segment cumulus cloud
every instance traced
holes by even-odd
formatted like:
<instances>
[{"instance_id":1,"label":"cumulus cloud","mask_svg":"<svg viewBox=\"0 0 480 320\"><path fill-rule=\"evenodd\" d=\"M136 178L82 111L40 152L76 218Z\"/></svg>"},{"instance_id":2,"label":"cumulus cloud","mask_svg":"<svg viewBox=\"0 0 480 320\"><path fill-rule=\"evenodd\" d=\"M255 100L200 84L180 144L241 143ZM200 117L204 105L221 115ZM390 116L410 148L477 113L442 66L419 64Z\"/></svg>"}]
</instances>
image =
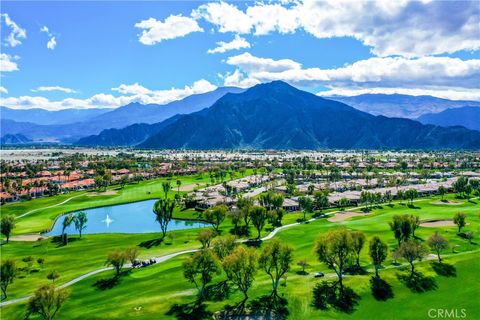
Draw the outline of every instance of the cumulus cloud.
<instances>
[{"instance_id":1,"label":"cumulus cloud","mask_svg":"<svg viewBox=\"0 0 480 320\"><path fill-rule=\"evenodd\" d=\"M480 7L476 1L371 1L356 2L345 0L331 0L329 1L301 1L290 3L267 3L260 2L247 6L246 10L241 10L233 4L222 2L207 3L200 6L192 12L192 17L205 20L217 27L219 32L233 32L239 34L265 35L273 32L290 33L301 30L317 38L352 37L371 47L371 52L380 57L395 55L414 57L456 52L462 50L480 50Z\"/></svg>"},{"instance_id":2,"label":"cumulus cloud","mask_svg":"<svg viewBox=\"0 0 480 320\"><path fill-rule=\"evenodd\" d=\"M454 86L469 88L477 88L480 81L480 59L462 60L458 58L442 57L424 57L413 59L409 59L401 57L373 58L358 61L352 64L336 69L303 68L301 64L289 59L274 60L269 58L255 57L248 52L237 56L229 57L226 63L235 66L247 73L249 77L262 81L281 80L308 85L323 85L334 84L338 85L377 86L391 87L397 85L405 87L406 86L422 84L426 86L431 85Z\"/></svg>"},{"instance_id":3,"label":"cumulus cloud","mask_svg":"<svg viewBox=\"0 0 480 320\"><path fill-rule=\"evenodd\" d=\"M275 60L268 58L255 57L249 53L239 55L227 58L226 63L236 67L235 72L224 77L224 83L230 85L238 85L244 87L248 84L280 80L303 86L314 86L321 85L333 88L354 88L358 89L381 88L397 88L435 90L444 89L449 92L461 90L465 95L467 91L479 91L480 75L480 59L462 60L458 58L442 57L424 57L412 59L401 57L392 57L382 58L376 57L359 61L336 69L304 68L298 62L288 59Z\"/></svg>"},{"instance_id":4,"label":"cumulus cloud","mask_svg":"<svg viewBox=\"0 0 480 320\"><path fill-rule=\"evenodd\" d=\"M48 27L47 26L43 26L40 30L42 32L47 34L49 38L48 42L47 43L47 48L51 50L54 50L56 46L57 42L56 41L56 37L50 31Z\"/></svg>"},{"instance_id":5,"label":"cumulus cloud","mask_svg":"<svg viewBox=\"0 0 480 320\"><path fill-rule=\"evenodd\" d=\"M227 86L237 87L244 88L248 88L260 83L260 81L256 79L250 78L248 77L238 69L237 69L232 73L230 75L230 73L225 76L221 76L224 80L224 85Z\"/></svg>"},{"instance_id":6,"label":"cumulus cloud","mask_svg":"<svg viewBox=\"0 0 480 320\"><path fill-rule=\"evenodd\" d=\"M227 59L227 64L233 65L238 67L249 73L268 72L276 73L285 71L290 70L301 70L301 64L290 59L284 59L276 60L269 58L263 58L254 56L247 52L236 56L232 56Z\"/></svg>"},{"instance_id":7,"label":"cumulus cloud","mask_svg":"<svg viewBox=\"0 0 480 320\"><path fill-rule=\"evenodd\" d=\"M39 87L30 91L35 92L45 92L56 91L60 91L66 93L75 93L77 92L73 89L59 86L41 86Z\"/></svg>"},{"instance_id":8,"label":"cumulus cloud","mask_svg":"<svg viewBox=\"0 0 480 320\"><path fill-rule=\"evenodd\" d=\"M0 93L7 94L8 94L8 91L5 87L1 86L0 87Z\"/></svg>"},{"instance_id":9,"label":"cumulus cloud","mask_svg":"<svg viewBox=\"0 0 480 320\"><path fill-rule=\"evenodd\" d=\"M152 90L140 85L136 83L129 85L122 84L118 87L111 89L114 91L127 95L133 95L138 102L147 103L165 104L175 100L178 100L188 96L212 91L216 89L217 87L206 80L202 79L195 82L190 86L187 85L183 88L174 88L163 90Z\"/></svg>"},{"instance_id":10,"label":"cumulus cloud","mask_svg":"<svg viewBox=\"0 0 480 320\"><path fill-rule=\"evenodd\" d=\"M210 49L206 52L211 54L216 53L224 53L231 50L236 50L246 48L250 48L250 43L245 39L238 35L235 35L235 38L230 42L225 42L221 41L216 43L217 47L213 49Z\"/></svg>"},{"instance_id":11,"label":"cumulus cloud","mask_svg":"<svg viewBox=\"0 0 480 320\"><path fill-rule=\"evenodd\" d=\"M182 37L194 32L203 32L203 29L198 24L196 20L191 18L180 15L171 15L166 18L164 22L151 18L139 22L135 24L135 27L143 30L139 38L140 42L145 45L153 45L162 41Z\"/></svg>"},{"instance_id":12,"label":"cumulus cloud","mask_svg":"<svg viewBox=\"0 0 480 320\"><path fill-rule=\"evenodd\" d=\"M14 47L21 44L21 39L25 39L26 37L26 30L20 27L10 18L8 14L5 13L0 15L5 24L11 31L5 40L7 45Z\"/></svg>"},{"instance_id":13,"label":"cumulus cloud","mask_svg":"<svg viewBox=\"0 0 480 320\"><path fill-rule=\"evenodd\" d=\"M6 72L17 71L19 70L17 65L15 61L13 61L18 59L18 57L12 56L9 55L4 53L0 53L0 72Z\"/></svg>"},{"instance_id":14,"label":"cumulus cloud","mask_svg":"<svg viewBox=\"0 0 480 320\"><path fill-rule=\"evenodd\" d=\"M120 96L115 96L111 94L100 93L85 99L78 99L70 98L53 101L41 96L30 96L10 97L2 99L2 105L12 108L18 109L41 108L49 110L58 110L70 108L116 108L133 102L137 102L143 104L165 104L185 97L194 94L198 94L208 92L216 89L217 87L206 80L202 79L193 83L191 86L186 86L183 88L173 88L165 90L150 90L138 84L130 85L121 85L111 90L125 94Z\"/></svg>"}]
</instances>

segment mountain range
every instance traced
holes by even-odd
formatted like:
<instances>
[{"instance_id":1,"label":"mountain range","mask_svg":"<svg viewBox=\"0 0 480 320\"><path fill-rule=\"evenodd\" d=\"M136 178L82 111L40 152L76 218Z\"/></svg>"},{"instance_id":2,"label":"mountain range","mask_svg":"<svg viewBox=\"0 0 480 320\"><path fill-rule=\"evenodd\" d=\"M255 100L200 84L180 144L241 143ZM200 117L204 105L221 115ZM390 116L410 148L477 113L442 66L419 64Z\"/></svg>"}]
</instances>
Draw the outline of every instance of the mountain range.
<instances>
[{"instance_id":1,"label":"mountain range","mask_svg":"<svg viewBox=\"0 0 480 320\"><path fill-rule=\"evenodd\" d=\"M40 122L31 119L38 109L15 110L3 107L1 115L1 136L8 134L21 134L36 141L59 141L69 143L76 141L83 137L97 134L106 129L120 128L139 123L151 124L160 122L178 114L185 114L195 112L208 107L225 94L230 92L237 93L244 91L244 89L233 87L221 87L213 91L201 94L192 95L180 100L174 101L164 105L131 103L113 110L109 109L88 109L88 113L82 113L79 119L75 118L75 114L79 114L77 109L62 110L63 122L59 120L59 111L47 111L41 112ZM44 114L53 116L49 124L45 124Z\"/></svg>"},{"instance_id":2,"label":"mountain range","mask_svg":"<svg viewBox=\"0 0 480 320\"><path fill-rule=\"evenodd\" d=\"M430 113L421 115L417 120L422 123L427 124L432 124L442 126L451 126L460 125L465 127L469 129L476 130L480 131L480 107L471 107L467 107L457 108L450 108L438 113Z\"/></svg>"},{"instance_id":3,"label":"mountain range","mask_svg":"<svg viewBox=\"0 0 480 320\"><path fill-rule=\"evenodd\" d=\"M344 103L362 111L375 115L383 115L389 117L395 117L415 119L424 114L431 113L437 113L445 110L449 108L456 108L468 106L480 106L480 101L449 100L425 95L421 96L417 96L398 94L363 94L355 96L330 96L326 98Z\"/></svg>"},{"instance_id":4,"label":"mountain range","mask_svg":"<svg viewBox=\"0 0 480 320\"><path fill-rule=\"evenodd\" d=\"M446 128L432 125L424 125L414 120L376 116L360 111L341 102L325 99L304 91L299 90L281 81L275 81L270 83L257 85L240 94L226 94L210 107L201 111L180 117L140 144L140 148L203 149L247 148L264 149L315 149L322 148L337 149L390 149L394 148L411 149L423 149L456 148L476 149L480 148L480 132L474 131L458 126Z\"/></svg>"},{"instance_id":5,"label":"mountain range","mask_svg":"<svg viewBox=\"0 0 480 320\"><path fill-rule=\"evenodd\" d=\"M2 119L12 120L18 122L25 122L43 125L47 125L64 124L85 121L89 119L100 115L109 111L110 109L101 108L95 109L76 109L74 108L55 111L51 111L39 108L25 109L13 109L5 107L0 107L0 114Z\"/></svg>"}]
</instances>

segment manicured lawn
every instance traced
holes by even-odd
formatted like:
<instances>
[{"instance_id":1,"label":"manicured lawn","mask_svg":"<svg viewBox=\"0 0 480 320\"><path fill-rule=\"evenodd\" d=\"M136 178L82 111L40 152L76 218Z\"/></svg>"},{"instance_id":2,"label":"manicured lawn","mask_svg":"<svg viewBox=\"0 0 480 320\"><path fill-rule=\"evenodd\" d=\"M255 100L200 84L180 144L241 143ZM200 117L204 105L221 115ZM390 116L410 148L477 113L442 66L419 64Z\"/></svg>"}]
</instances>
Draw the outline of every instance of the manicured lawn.
<instances>
[{"instance_id":1,"label":"manicured lawn","mask_svg":"<svg viewBox=\"0 0 480 320\"><path fill-rule=\"evenodd\" d=\"M280 287L280 294L285 296L289 302L290 319L348 318L357 319L428 319L427 313L430 308L465 308L469 319L480 318L480 308L476 298L480 292L480 285L478 281L480 250L479 245L480 208L478 204L464 201L462 205L443 205L433 204L437 199L422 199L413 208L398 204L374 210L367 215L336 223L323 219L284 230L275 236L294 246L294 262L285 287ZM457 253L445 251L445 261L456 268L456 277L448 278L437 275L431 267L431 260L419 263L417 269L427 276L433 277L437 288L423 293L413 293L396 276L408 272L406 266L397 269L389 256L380 275L393 287L394 299L383 302L374 299L369 289L369 276L347 276L344 282L362 297L355 311L349 315L332 310L320 311L311 307L314 284L322 280L312 278L313 272L323 271L328 279L334 279L333 272L317 261L313 251L313 244L318 235L341 226L366 232L367 238L377 234L388 243L391 250L397 245L388 224L394 214L418 214L422 220L435 219L451 219L459 210L467 215L467 225L464 231L474 231L476 235L472 245L457 236L455 227L419 228L415 235L425 240L437 230L446 237ZM142 269L137 269L123 276L118 284L111 289L101 290L93 285L97 280L110 278L114 271L108 271L84 280L71 287L72 295L59 315L58 319L110 319L114 318L163 319L176 318L167 314L174 304L187 304L196 300L195 287L184 279L181 266L183 255L161 264ZM24 256L45 257L45 267L38 272L30 273L23 278L16 279L9 289L9 299L30 294L34 288L48 281L45 277L49 270L57 269L62 276L57 283L63 283L79 275L102 267L107 252L115 248L123 248L156 238L155 234L132 235L120 234L104 235L87 235L81 240L73 241L66 247L58 247L49 240L34 243L20 242L2 246L2 260L9 257L19 260ZM140 247L142 257L156 256L200 246L195 238L199 230L172 231L173 239L168 237L165 242L149 249ZM263 271L259 271L249 296L255 299L270 292L270 281ZM234 290L225 301L206 302L208 311L218 311L228 304L233 305L241 301L242 294ZM21 319L26 304L20 303L2 308L2 319ZM297 275L300 268L295 262L306 258L311 266L307 269L309 275ZM362 266L371 271L372 267L368 257L368 249L364 248L361 258ZM295 222L302 214L286 214L284 224ZM222 233L226 235L232 227L227 219L222 228ZM197 214L190 211L176 214L195 218ZM214 283L226 279L224 274L215 277ZM265 229L261 235L269 233Z\"/></svg>"},{"instance_id":2,"label":"manicured lawn","mask_svg":"<svg viewBox=\"0 0 480 320\"><path fill-rule=\"evenodd\" d=\"M170 181L172 185L172 189L169 196L173 197L177 191L176 182L177 179L182 181L182 186L192 186L190 187L202 186L210 182L209 178L207 174L203 174L201 177L197 175L192 175L170 178L161 178L143 181L137 184L131 184L127 185L123 188L116 186L108 187L107 192L85 191L73 192L55 196L36 199L30 201L8 204L1 206L1 215L11 214L17 216L33 211L33 212L21 218L17 219L14 234L38 233L47 230L52 227L53 223L58 216L65 213L96 207L133 202L138 201L157 198L163 195L162 182L166 181ZM245 176L250 175L253 171L250 169L246 171ZM57 205L67 200L66 204Z\"/></svg>"}]
</instances>

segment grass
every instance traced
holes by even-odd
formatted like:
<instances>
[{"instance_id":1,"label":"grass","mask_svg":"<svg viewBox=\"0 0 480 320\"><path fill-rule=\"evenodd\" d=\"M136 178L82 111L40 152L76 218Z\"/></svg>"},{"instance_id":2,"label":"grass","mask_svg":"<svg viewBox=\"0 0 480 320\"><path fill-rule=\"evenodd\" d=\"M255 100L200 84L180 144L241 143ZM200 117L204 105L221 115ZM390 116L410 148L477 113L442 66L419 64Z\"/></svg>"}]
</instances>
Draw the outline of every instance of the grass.
<instances>
[{"instance_id":1,"label":"grass","mask_svg":"<svg viewBox=\"0 0 480 320\"><path fill-rule=\"evenodd\" d=\"M286 287L281 287L279 292L289 300L290 319L335 319L340 318L363 319L428 319L427 311L431 308L465 308L469 319L480 318L480 307L475 298L480 292L478 277L480 270L479 257L478 234L480 223L479 208L477 204L466 202L457 206L432 204L436 199L425 199L415 203L415 208L399 204L375 209L367 215L338 223L333 223L323 219L284 230L275 236L294 246L294 258L291 271L288 275ZM426 275L434 278L437 289L423 293L414 293L399 280L398 275L409 272L406 267L394 268L389 257L380 276L393 287L394 299L381 302L374 299L369 289L369 276L348 276L345 281L361 298L358 308L351 315L332 311L318 311L311 306L313 286L321 280L313 279L312 272L323 271L330 280L332 271L317 261L313 253L313 243L319 234L340 226L364 231L368 238L379 234L393 249L397 244L387 224L395 214L418 214L422 220L433 219L451 219L458 210L468 215L465 231L474 231L476 235L472 245L458 237L455 227L428 228L420 227L415 234L423 241L437 230L446 237L458 253L446 252L445 262L454 265L457 277L449 278L436 275L430 260L419 263L417 269ZM185 254L161 264L142 269L137 269L121 277L119 283L111 289L101 290L94 286L96 282L113 276L112 270L81 281L71 287L72 295L60 313L57 319L103 319L122 318L149 319L153 318L174 319L175 315L166 315L175 304L186 305L196 300L194 286L183 278L181 263ZM54 245L48 239L34 243L18 242L2 246L2 260L10 257L20 261L23 256L45 257L45 267L37 272L25 274L25 278L16 279L9 289L9 299L24 296L43 283L47 283L46 274L54 268L62 275L57 283L63 283L79 275L103 266L106 254L109 250L136 245L155 238L155 234L130 235L124 234L105 234L101 235L85 235L82 240L73 241L66 247ZM140 247L142 257L160 255L200 246L195 239L198 230L183 230L172 232L175 237L149 249ZM260 270L249 295L253 300L270 292L270 279ZM208 301L206 311L214 312L241 301L241 293L233 290L228 299L221 301ZM2 319L21 319L26 304L20 303L1 308ZM299 259L306 259L311 266L307 268L308 275L297 275L301 268L295 264ZM362 267L372 269L368 256L368 251L365 247L361 257ZM284 224L295 222L302 214L286 214ZM190 211L176 213L194 219L197 214ZM227 220L222 226L222 233L228 233L231 226ZM225 276L220 274L213 282L224 280Z\"/></svg>"},{"instance_id":2,"label":"grass","mask_svg":"<svg viewBox=\"0 0 480 320\"><path fill-rule=\"evenodd\" d=\"M111 192L80 191L49 197L40 198L29 201L3 205L1 208L1 215L12 214L10 215L19 216L28 212L33 211L33 212L21 218L17 219L13 235L42 232L51 228L55 220L59 215L79 210L103 206L133 202L157 198L161 195L163 195L162 182L169 181L172 183L172 189L169 196L173 197L177 191L176 184L177 179L182 181L182 186L189 185L193 187L205 185L211 181L206 173L201 176L197 175L190 175L171 178L160 178L143 181L137 184L130 184L121 189L119 186L111 186L106 190ZM246 171L245 175L252 175L252 169ZM67 200L65 204L55 206Z\"/></svg>"}]
</instances>

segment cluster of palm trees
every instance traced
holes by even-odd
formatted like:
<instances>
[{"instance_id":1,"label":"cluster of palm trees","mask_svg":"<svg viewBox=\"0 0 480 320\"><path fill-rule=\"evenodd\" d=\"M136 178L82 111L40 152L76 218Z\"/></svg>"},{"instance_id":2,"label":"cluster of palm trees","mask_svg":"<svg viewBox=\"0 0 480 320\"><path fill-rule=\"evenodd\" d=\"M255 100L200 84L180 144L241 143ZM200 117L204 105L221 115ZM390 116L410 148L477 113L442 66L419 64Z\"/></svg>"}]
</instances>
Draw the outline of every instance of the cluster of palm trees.
<instances>
[{"instance_id":1,"label":"cluster of palm trees","mask_svg":"<svg viewBox=\"0 0 480 320\"><path fill-rule=\"evenodd\" d=\"M88 226L86 225L88 220L87 215L84 211L81 211L75 214L73 213L67 214L62 222L62 231L61 238L64 245L68 245L68 234L65 232L68 227L73 223L75 227L75 229L78 231L80 239L82 236L82 231Z\"/></svg>"}]
</instances>

